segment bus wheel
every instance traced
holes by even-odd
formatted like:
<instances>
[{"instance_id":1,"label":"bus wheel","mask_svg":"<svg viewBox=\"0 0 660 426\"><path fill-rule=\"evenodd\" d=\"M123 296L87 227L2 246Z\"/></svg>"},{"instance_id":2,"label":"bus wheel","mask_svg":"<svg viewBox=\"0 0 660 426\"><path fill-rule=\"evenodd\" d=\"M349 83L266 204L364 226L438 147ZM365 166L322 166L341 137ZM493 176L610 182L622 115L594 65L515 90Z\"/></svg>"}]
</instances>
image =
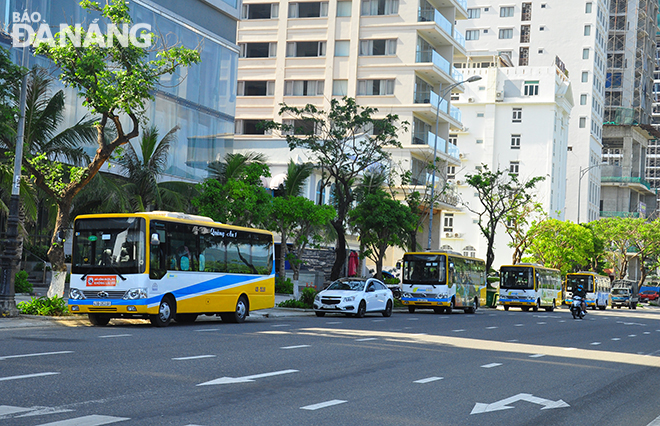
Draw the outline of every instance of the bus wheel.
<instances>
[{"instance_id":1,"label":"bus wheel","mask_svg":"<svg viewBox=\"0 0 660 426\"><path fill-rule=\"evenodd\" d=\"M105 326L109 323L110 319L111 318L107 315L101 314L97 314L90 313L88 316L90 323L95 326Z\"/></svg>"},{"instance_id":2,"label":"bus wheel","mask_svg":"<svg viewBox=\"0 0 660 426\"><path fill-rule=\"evenodd\" d=\"M537 301L536 305L532 308L534 312L538 312L540 305L540 299L538 300Z\"/></svg>"},{"instance_id":3,"label":"bus wheel","mask_svg":"<svg viewBox=\"0 0 660 426\"><path fill-rule=\"evenodd\" d=\"M452 297L452 299L449 306L447 307L445 307L444 313L447 314L451 314L454 308L454 300Z\"/></svg>"},{"instance_id":4,"label":"bus wheel","mask_svg":"<svg viewBox=\"0 0 660 426\"><path fill-rule=\"evenodd\" d=\"M245 296L241 295L238 300L236 306L234 313L222 313L221 316L223 322L236 323L243 323L247 316L249 311L248 302Z\"/></svg>"},{"instance_id":5,"label":"bus wheel","mask_svg":"<svg viewBox=\"0 0 660 426\"><path fill-rule=\"evenodd\" d=\"M545 310L548 312L552 312L554 311L556 307L556 303L554 299L550 307L546 307Z\"/></svg>"},{"instance_id":6,"label":"bus wheel","mask_svg":"<svg viewBox=\"0 0 660 426\"><path fill-rule=\"evenodd\" d=\"M478 300L476 297L473 301L472 306L468 308L465 309L464 312L469 314L473 314L477 311L479 304L478 305Z\"/></svg>"},{"instance_id":7,"label":"bus wheel","mask_svg":"<svg viewBox=\"0 0 660 426\"><path fill-rule=\"evenodd\" d=\"M444 312L444 308L440 307L434 307L433 310L435 314L439 314Z\"/></svg>"},{"instance_id":8,"label":"bus wheel","mask_svg":"<svg viewBox=\"0 0 660 426\"><path fill-rule=\"evenodd\" d=\"M522 306L521 309L523 312L527 312L529 311L529 307L527 306Z\"/></svg>"},{"instance_id":9,"label":"bus wheel","mask_svg":"<svg viewBox=\"0 0 660 426\"><path fill-rule=\"evenodd\" d=\"M509 310L509 306L508 305L504 305L504 310L507 311Z\"/></svg>"},{"instance_id":10,"label":"bus wheel","mask_svg":"<svg viewBox=\"0 0 660 426\"><path fill-rule=\"evenodd\" d=\"M182 314L178 313L175 319L177 323L186 324L195 322L198 316L198 314Z\"/></svg>"},{"instance_id":11,"label":"bus wheel","mask_svg":"<svg viewBox=\"0 0 660 426\"><path fill-rule=\"evenodd\" d=\"M159 310L158 314L150 316L150 320L152 325L159 327L167 327L175 315L175 308L174 304L169 296L164 296L159 305Z\"/></svg>"},{"instance_id":12,"label":"bus wheel","mask_svg":"<svg viewBox=\"0 0 660 426\"><path fill-rule=\"evenodd\" d=\"M408 306L408 309L409 313L414 313L416 309L415 306Z\"/></svg>"}]
</instances>

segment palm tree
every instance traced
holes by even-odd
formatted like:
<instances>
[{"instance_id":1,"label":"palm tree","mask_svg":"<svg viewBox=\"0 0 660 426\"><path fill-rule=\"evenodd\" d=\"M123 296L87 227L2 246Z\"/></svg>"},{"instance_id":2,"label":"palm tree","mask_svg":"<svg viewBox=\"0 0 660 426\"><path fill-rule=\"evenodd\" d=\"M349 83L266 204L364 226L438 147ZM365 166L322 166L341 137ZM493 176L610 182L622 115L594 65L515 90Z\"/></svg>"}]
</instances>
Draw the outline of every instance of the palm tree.
<instances>
[{"instance_id":1,"label":"palm tree","mask_svg":"<svg viewBox=\"0 0 660 426\"><path fill-rule=\"evenodd\" d=\"M286 177L283 183L279 185L279 187L275 189L275 196L282 196L286 198L300 196L302 192L305 181L310 177L314 170L313 164L308 163L297 164L291 160L288 165Z\"/></svg>"},{"instance_id":2,"label":"palm tree","mask_svg":"<svg viewBox=\"0 0 660 426\"><path fill-rule=\"evenodd\" d=\"M231 180L239 178L245 170L247 166L253 163L266 163L266 157L263 153L249 152L245 154L235 153L229 153L225 155L224 162L216 161L210 163L208 167L209 171L209 177L218 180L220 184L224 184Z\"/></svg>"}]
</instances>

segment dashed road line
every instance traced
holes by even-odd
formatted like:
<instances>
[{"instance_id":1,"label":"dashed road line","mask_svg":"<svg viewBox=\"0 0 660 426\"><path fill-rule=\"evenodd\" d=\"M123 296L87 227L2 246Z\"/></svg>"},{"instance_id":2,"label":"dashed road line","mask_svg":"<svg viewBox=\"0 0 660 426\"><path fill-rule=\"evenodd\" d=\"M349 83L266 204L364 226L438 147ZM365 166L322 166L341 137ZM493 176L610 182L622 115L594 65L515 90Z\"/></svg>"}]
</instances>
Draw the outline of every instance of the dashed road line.
<instances>
[{"instance_id":1,"label":"dashed road line","mask_svg":"<svg viewBox=\"0 0 660 426\"><path fill-rule=\"evenodd\" d=\"M205 329L193 330L196 332L212 332L220 330L216 328L214 329Z\"/></svg>"},{"instance_id":2,"label":"dashed road line","mask_svg":"<svg viewBox=\"0 0 660 426\"><path fill-rule=\"evenodd\" d=\"M296 349L301 348L310 347L310 345L296 345L292 346L280 347L280 349Z\"/></svg>"},{"instance_id":3,"label":"dashed road line","mask_svg":"<svg viewBox=\"0 0 660 426\"><path fill-rule=\"evenodd\" d=\"M212 358L217 356L215 355L200 355L196 356L180 357L172 358L172 360L193 360L197 359Z\"/></svg>"},{"instance_id":4,"label":"dashed road line","mask_svg":"<svg viewBox=\"0 0 660 426\"><path fill-rule=\"evenodd\" d=\"M363 338L359 339L356 339L356 341L360 342L365 341L369 341L378 340L378 338Z\"/></svg>"},{"instance_id":5,"label":"dashed road line","mask_svg":"<svg viewBox=\"0 0 660 426\"><path fill-rule=\"evenodd\" d=\"M627 336L631 338L633 337L637 337L636 336L635 334L631 334Z\"/></svg>"},{"instance_id":6,"label":"dashed road line","mask_svg":"<svg viewBox=\"0 0 660 426\"><path fill-rule=\"evenodd\" d=\"M520 327L524 326L524 324L514 324L515 327Z\"/></svg>"},{"instance_id":7,"label":"dashed road line","mask_svg":"<svg viewBox=\"0 0 660 426\"><path fill-rule=\"evenodd\" d=\"M457 330L452 330L452 332L463 332L467 330L464 329L455 329Z\"/></svg>"},{"instance_id":8,"label":"dashed road line","mask_svg":"<svg viewBox=\"0 0 660 426\"><path fill-rule=\"evenodd\" d=\"M430 378L426 378L414 381L413 383L424 384L429 383L435 381L441 380L444 378L442 377L428 377Z\"/></svg>"},{"instance_id":9,"label":"dashed road line","mask_svg":"<svg viewBox=\"0 0 660 426\"><path fill-rule=\"evenodd\" d=\"M613 338L610 340L615 341L619 341L622 339L618 338Z\"/></svg>"},{"instance_id":10,"label":"dashed road line","mask_svg":"<svg viewBox=\"0 0 660 426\"><path fill-rule=\"evenodd\" d=\"M304 406L305 407L300 407L300 409L307 410L316 410L348 402L349 401L341 400L330 400L325 402Z\"/></svg>"},{"instance_id":11,"label":"dashed road line","mask_svg":"<svg viewBox=\"0 0 660 426\"><path fill-rule=\"evenodd\" d=\"M590 345L597 346L597 345L601 345L601 342L593 342L591 343L590 344Z\"/></svg>"},{"instance_id":12,"label":"dashed road line","mask_svg":"<svg viewBox=\"0 0 660 426\"><path fill-rule=\"evenodd\" d=\"M109 338L126 337L130 337L133 335L129 334L116 334L114 335L106 335L98 336L98 338Z\"/></svg>"},{"instance_id":13,"label":"dashed road line","mask_svg":"<svg viewBox=\"0 0 660 426\"><path fill-rule=\"evenodd\" d=\"M530 358L538 358L546 356L545 354L532 354L534 355L529 355Z\"/></svg>"},{"instance_id":14,"label":"dashed road line","mask_svg":"<svg viewBox=\"0 0 660 426\"><path fill-rule=\"evenodd\" d=\"M111 416L95 415L90 415L71 419L59 421L42 424L36 426L98 426L103 425L130 420L130 418L116 417Z\"/></svg>"},{"instance_id":15,"label":"dashed road line","mask_svg":"<svg viewBox=\"0 0 660 426\"><path fill-rule=\"evenodd\" d=\"M498 363L489 363L491 364L487 364L480 366L483 368L492 368L497 367L502 365L504 364Z\"/></svg>"},{"instance_id":16,"label":"dashed road line","mask_svg":"<svg viewBox=\"0 0 660 426\"><path fill-rule=\"evenodd\" d=\"M48 352L40 353L26 354L16 355L0 356L0 360L10 359L15 358L29 357L42 356L52 355L63 354L73 353L73 351L57 351L55 352Z\"/></svg>"},{"instance_id":17,"label":"dashed road line","mask_svg":"<svg viewBox=\"0 0 660 426\"><path fill-rule=\"evenodd\" d=\"M0 377L0 381L16 380L20 379L29 378L40 377L52 375L57 375L61 373L57 372L45 372L43 373L39 373L23 375L13 376L4 377Z\"/></svg>"},{"instance_id":18,"label":"dashed road line","mask_svg":"<svg viewBox=\"0 0 660 426\"><path fill-rule=\"evenodd\" d=\"M289 324L275 324L270 327L288 327L291 325Z\"/></svg>"},{"instance_id":19,"label":"dashed road line","mask_svg":"<svg viewBox=\"0 0 660 426\"><path fill-rule=\"evenodd\" d=\"M490 326L485 328L488 330L496 329L499 327L495 326Z\"/></svg>"},{"instance_id":20,"label":"dashed road line","mask_svg":"<svg viewBox=\"0 0 660 426\"><path fill-rule=\"evenodd\" d=\"M340 321L333 321L331 322L326 322L327 325L335 325L343 323Z\"/></svg>"}]
</instances>

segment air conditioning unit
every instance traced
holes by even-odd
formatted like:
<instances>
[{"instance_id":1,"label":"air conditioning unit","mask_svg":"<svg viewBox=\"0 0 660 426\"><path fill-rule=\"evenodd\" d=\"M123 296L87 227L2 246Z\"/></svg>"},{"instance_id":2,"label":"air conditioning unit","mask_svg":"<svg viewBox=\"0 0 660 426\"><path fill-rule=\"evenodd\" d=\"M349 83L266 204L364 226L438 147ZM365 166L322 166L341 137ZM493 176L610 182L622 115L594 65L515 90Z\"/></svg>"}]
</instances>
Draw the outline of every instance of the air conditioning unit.
<instances>
[{"instance_id":1,"label":"air conditioning unit","mask_svg":"<svg viewBox=\"0 0 660 426\"><path fill-rule=\"evenodd\" d=\"M495 100L498 101L503 101L504 99L504 95L503 91L497 91L495 95Z\"/></svg>"},{"instance_id":2,"label":"air conditioning unit","mask_svg":"<svg viewBox=\"0 0 660 426\"><path fill-rule=\"evenodd\" d=\"M475 102L475 98L471 97L469 97L468 100L469 103L473 103Z\"/></svg>"},{"instance_id":3,"label":"air conditioning unit","mask_svg":"<svg viewBox=\"0 0 660 426\"><path fill-rule=\"evenodd\" d=\"M459 153L459 157L460 159L464 159L468 156L464 153Z\"/></svg>"},{"instance_id":4,"label":"air conditioning unit","mask_svg":"<svg viewBox=\"0 0 660 426\"><path fill-rule=\"evenodd\" d=\"M455 238L459 238L460 236L460 234L459 233L455 233L454 236Z\"/></svg>"},{"instance_id":5,"label":"air conditioning unit","mask_svg":"<svg viewBox=\"0 0 660 426\"><path fill-rule=\"evenodd\" d=\"M462 185L463 183L464 182L460 180L456 180L456 185Z\"/></svg>"},{"instance_id":6,"label":"air conditioning unit","mask_svg":"<svg viewBox=\"0 0 660 426\"><path fill-rule=\"evenodd\" d=\"M446 238L449 238L453 235L451 233L447 233L445 234Z\"/></svg>"}]
</instances>

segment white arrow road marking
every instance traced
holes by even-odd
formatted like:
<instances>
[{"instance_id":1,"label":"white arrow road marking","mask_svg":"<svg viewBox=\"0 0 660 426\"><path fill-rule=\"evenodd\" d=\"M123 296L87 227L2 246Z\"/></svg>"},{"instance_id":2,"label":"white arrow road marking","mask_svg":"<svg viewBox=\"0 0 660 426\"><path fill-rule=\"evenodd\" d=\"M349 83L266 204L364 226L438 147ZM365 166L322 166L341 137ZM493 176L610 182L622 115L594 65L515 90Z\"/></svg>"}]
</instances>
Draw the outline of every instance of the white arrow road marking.
<instances>
[{"instance_id":1,"label":"white arrow road marking","mask_svg":"<svg viewBox=\"0 0 660 426\"><path fill-rule=\"evenodd\" d=\"M14 380L26 378L40 377L44 376L61 374L58 372L46 372L44 373L39 373L24 375L14 376L4 377L0 378L0 381Z\"/></svg>"},{"instance_id":2,"label":"white arrow road marking","mask_svg":"<svg viewBox=\"0 0 660 426\"><path fill-rule=\"evenodd\" d=\"M309 410L314 410L344 403L348 402L344 400L331 400L329 401L328 401L316 404L300 407L300 409Z\"/></svg>"},{"instance_id":3,"label":"white arrow road marking","mask_svg":"<svg viewBox=\"0 0 660 426\"><path fill-rule=\"evenodd\" d=\"M237 378L228 377L224 377L210 381L199 384L197 386L224 384L244 383L251 382L255 379L273 376L286 374L298 372L298 370L289 369L291 370L285 370L273 372L241 377Z\"/></svg>"},{"instance_id":4,"label":"white arrow road marking","mask_svg":"<svg viewBox=\"0 0 660 426\"><path fill-rule=\"evenodd\" d=\"M431 377L427 378L414 381L413 383L416 383L423 384L443 379L443 377Z\"/></svg>"},{"instance_id":5,"label":"white arrow road marking","mask_svg":"<svg viewBox=\"0 0 660 426\"><path fill-rule=\"evenodd\" d=\"M660 426L660 416L656 418L653 421L647 425L648 426Z\"/></svg>"},{"instance_id":6,"label":"white arrow road marking","mask_svg":"<svg viewBox=\"0 0 660 426\"><path fill-rule=\"evenodd\" d=\"M1 360L9 359L14 358L31 357L38 356L51 355L62 354L73 353L73 351L59 351L55 352L35 353L31 354L13 355L5 356L1 356L0 359Z\"/></svg>"},{"instance_id":7,"label":"white arrow road marking","mask_svg":"<svg viewBox=\"0 0 660 426\"><path fill-rule=\"evenodd\" d=\"M115 417L110 416L94 415L90 415L88 416L80 417L67 420L58 421L39 425L37 426L97 426L129 420L129 418Z\"/></svg>"},{"instance_id":8,"label":"white arrow road marking","mask_svg":"<svg viewBox=\"0 0 660 426\"><path fill-rule=\"evenodd\" d=\"M500 363L491 363L489 364L483 365L480 367L485 368L491 368L503 365Z\"/></svg>"},{"instance_id":9,"label":"white arrow road marking","mask_svg":"<svg viewBox=\"0 0 660 426\"><path fill-rule=\"evenodd\" d=\"M532 394L521 393L514 396L490 404L476 403L470 414L476 414L494 411L497 411L515 408L507 405L522 400L545 406L541 410L556 408L570 407L567 403L562 400L554 401L533 396Z\"/></svg>"},{"instance_id":10,"label":"white arrow road marking","mask_svg":"<svg viewBox=\"0 0 660 426\"><path fill-rule=\"evenodd\" d=\"M0 416L4 416L8 415L33 410L30 408L16 407L14 406L0 405Z\"/></svg>"}]
</instances>

